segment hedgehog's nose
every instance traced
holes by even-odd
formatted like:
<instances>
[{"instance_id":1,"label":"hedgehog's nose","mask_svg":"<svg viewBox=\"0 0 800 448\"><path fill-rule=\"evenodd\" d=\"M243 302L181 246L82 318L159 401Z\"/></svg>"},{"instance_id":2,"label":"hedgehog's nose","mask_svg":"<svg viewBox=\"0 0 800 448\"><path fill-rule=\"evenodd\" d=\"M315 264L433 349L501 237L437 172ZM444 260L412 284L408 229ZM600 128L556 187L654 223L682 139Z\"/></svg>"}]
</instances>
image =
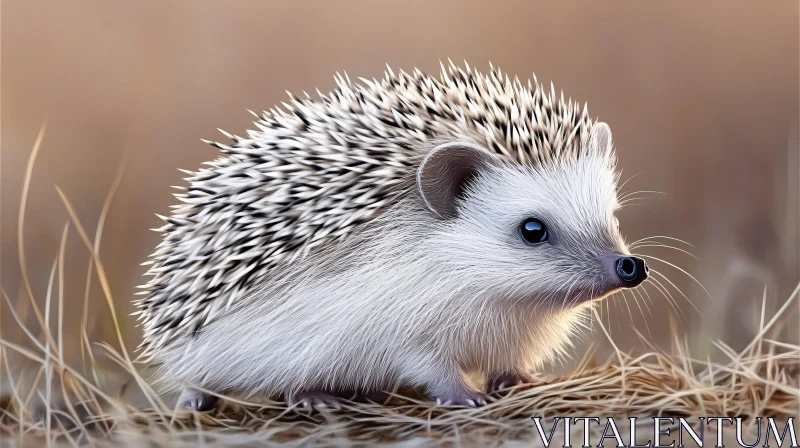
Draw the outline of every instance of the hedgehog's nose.
<instances>
[{"instance_id":1,"label":"hedgehog's nose","mask_svg":"<svg viewBox=\"0 0 800 448\"><path fill-rule=\"evenodd\" d=\"M631 288L639 285L648 277L649 269L642 258L630 256L632 257L622 257L617 260L616 266L616 270L625 287Z\"/></svg>"}]
</instances>

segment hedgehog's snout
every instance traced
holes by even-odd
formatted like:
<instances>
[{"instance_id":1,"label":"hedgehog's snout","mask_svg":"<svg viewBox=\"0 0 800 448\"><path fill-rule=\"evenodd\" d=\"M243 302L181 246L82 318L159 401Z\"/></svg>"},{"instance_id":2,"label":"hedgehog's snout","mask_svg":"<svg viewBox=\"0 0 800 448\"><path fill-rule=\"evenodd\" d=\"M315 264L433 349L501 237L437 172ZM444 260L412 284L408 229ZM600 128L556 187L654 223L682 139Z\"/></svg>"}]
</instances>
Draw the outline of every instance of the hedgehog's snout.
<instances>
[{"instance_id":1,"label":"hedgehog's snout","mask_svg":"<svg viewBox=\"0 0 800 448\"><path fill-rule=\"evenodd\" d=\"M616 272L622 282L624 287L631 288L639 285L648 277L649 269L645 261L641 258L633 256L626 256L624 257L620 257L616 262Z\"/></svg>"}]
</instances>

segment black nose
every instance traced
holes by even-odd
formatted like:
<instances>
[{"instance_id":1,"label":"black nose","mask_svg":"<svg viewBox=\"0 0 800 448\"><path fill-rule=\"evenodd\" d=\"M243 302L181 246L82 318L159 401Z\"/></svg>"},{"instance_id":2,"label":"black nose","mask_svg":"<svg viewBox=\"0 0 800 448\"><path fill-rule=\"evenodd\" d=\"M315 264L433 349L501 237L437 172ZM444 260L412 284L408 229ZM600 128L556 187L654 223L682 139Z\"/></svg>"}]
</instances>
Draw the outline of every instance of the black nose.
<instances>
[{"instance_id":1,"label":"black nose","mask_svg":"<svg viewBox=\"0 0 800 448\"><path fill-rule=\"evenodd\" d=\"M625 287L635 287L644 281L648 276L649 269L643 259L631 256L633 257L622 257L617 260L616 270Z\"/></svg>"}]
</instances>

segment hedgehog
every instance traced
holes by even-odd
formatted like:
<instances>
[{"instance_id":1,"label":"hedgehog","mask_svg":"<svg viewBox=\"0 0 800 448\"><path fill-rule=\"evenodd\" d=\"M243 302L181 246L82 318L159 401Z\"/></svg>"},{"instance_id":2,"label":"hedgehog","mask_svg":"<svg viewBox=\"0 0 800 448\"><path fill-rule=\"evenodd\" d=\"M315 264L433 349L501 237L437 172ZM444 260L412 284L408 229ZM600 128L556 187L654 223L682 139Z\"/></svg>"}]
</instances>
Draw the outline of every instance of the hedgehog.
<instances>
[{"instance_id":1,"label":"hedgehog","mask_svg":"<svg viewBox=\"0 0 800 448\"><path fill-rule=\"evenodd\" d=\"M255 130L242 137L223 132L228 143L204 141L219 149L220 156L189 176L162 228L163 239L149 259L148 279L135 306L144 335L139 360L158 365L158 378L180 395L178 407L201 411L214 407L221 393L266 397L281 395L298 410L338 406L345 393L363 396L416 386L442 406L480 406L497 390L530 381L530 372L567 356L575 336L587 327L588 310L606 296L640 284L648 277L647 263L629 252L615 217L619 176L609 125L589 118L586 106L557 95L551 82L549 92L535 79L524 84L491 66L487 73L449 63L436 78L416 69L411 74L387 69L384 78L352 82L347 75L335 75L336 89L318 97L289 95L289 101L256 117ZM486 379L483 388L476 386L470 375Z\"/></svg>"}]
</instances>

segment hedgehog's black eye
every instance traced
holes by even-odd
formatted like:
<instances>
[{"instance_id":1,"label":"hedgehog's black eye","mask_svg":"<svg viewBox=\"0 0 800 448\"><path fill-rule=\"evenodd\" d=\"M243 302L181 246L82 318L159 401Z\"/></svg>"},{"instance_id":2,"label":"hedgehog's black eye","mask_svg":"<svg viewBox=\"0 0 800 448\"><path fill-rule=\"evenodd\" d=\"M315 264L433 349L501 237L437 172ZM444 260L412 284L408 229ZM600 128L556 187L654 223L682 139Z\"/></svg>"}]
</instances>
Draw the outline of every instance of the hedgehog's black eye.
<instances>
[{"instance_id":1,"label":"hedgehog's black eye","mask_svg":"<svg viewBox=\"0 0 800 448\"><path fill-rule=\"evenodd\" d=\"M547 241L549 236L545 224L540 220L533 218L529 218L522 222L520 230L523 239L529 243L535 244Z\"/></svg>"}]
</instances>

